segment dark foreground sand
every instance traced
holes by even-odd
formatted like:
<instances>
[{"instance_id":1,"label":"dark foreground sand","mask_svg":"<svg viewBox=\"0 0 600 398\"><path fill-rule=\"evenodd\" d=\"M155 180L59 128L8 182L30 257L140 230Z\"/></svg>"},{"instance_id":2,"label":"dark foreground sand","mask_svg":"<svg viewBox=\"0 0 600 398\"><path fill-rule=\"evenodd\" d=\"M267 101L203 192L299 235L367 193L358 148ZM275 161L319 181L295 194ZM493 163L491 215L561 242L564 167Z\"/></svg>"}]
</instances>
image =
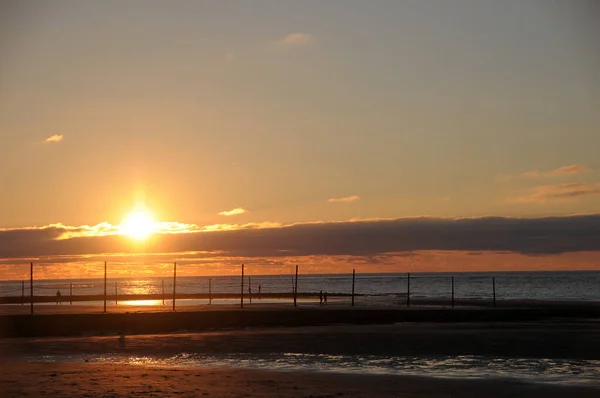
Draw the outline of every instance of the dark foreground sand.
<instances>
[{"instance_id":1,"label":"dark foreground sand","mask_svg":"<svg viewBox=\"0 0 600 398\"><path fill-rule=\"evenodd\" d=\"M487 398L506 397L550 398L557 397L600 397L600 386L583 387L525 383L512 379L438 379L429 377L353 375L211 368L172 368L137 365L85 363L45 363L27 362L26 358L39 358L43 355L66 356L85 354L94 355L108 353L132 356L190 353L214 354L245 353L311 352L346 355L365 354L394 355L482 355L486 356L600 359L600 325L596 322L554 322L517 323L349 325L293 328L263 328L243 330L225 330L199 333L151 335L129 335L121 339L118 335L69 338L22 338L0 339L0 397L298 397L426 397L430 398L453 397Z\"/></svg>"},{"instance_id":2,"label":"dark foreground sand","mask_svg":"<svg viewBox=\"0 0 600 398\"><path fill-rule=\"evenodd\" d=\"M248 370L183 368L174 369L130 365L47 363L7 362L3 361L0 376L0 396L4 398L19 397L242 397L321 397L406 397L451 398L464 397L474 398L527 397L531 398L580 397L599 397L599 390L585 387L569 387L527 384L502 379L474 380L440 379L400 376L381 376L272 372Z\"/></svg>"}]
</instances>

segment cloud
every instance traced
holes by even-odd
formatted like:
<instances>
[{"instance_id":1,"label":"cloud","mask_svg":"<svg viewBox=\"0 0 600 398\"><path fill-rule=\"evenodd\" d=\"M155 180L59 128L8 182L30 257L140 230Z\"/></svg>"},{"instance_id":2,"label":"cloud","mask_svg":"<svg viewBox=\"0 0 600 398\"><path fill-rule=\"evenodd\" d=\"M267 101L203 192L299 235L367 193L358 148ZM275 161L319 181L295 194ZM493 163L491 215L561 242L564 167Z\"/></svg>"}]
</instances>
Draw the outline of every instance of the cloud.
<instances>
[{"instance_id":1,"label":"cloud","mask_svg":"<svg viewBox=\"0 0 600 398\"><path fill-rule=\"evenodd\" d=\"M530 193L526 195L518 197L512 200L518 202L544 202L554 200L561 200L574 199L579 197L596 195L600 194L600 183L568 183L556 185L551 185L539 186L529 189Z\"/></svg>"},{"instance_id":2,"label":"cloud","mask_svg":"<svg viewBox=\"0 0 600 398\"><path fill-rule=\"evenodd\" d=\"M228 211L223 211L219 213L218 214L218 215L227 216L231 216L243 214L248 212L249 211L243 208L239 207Z\"/></svg>"},{"instance_id":3,"label":"cloud","mask_svg":"<svg viewBox=\"0 0 600 398\"><path fill-rule=\"evenodd\" d=\"M264 222L260 223L256 223L236 224L217 224L202 226L201 231L211 232L216 231L227 231L245 229L277 228L282 226L282 223L273 222Z\"/></svg>"},{"instance_id":4,"label":"cloud","mask_svg":"<svg viewBox=\"0 0 600 398\"><path fill-rule=\"evenodd\" d=\"M198 227L191 233L163 233L154 235L142 244L132 244L131 240L116 234L100 236L84 236L62 239L66 233L76 228L55 224L47 227L0 230L0 258L38 258L42 256L85 256L117 254L168 253L200 252L224 258L343 255L354 256L374 256L389 253L409 253L419 251L480 251L509 252L525 254L554 254L571 252L600 251L600 214L557 217L533 218L514 218L492 217L458 219L426 217L385 220L345 222L327 222L287 225L263 223Z\"/></svg>"},{"instance_id":5,"label":"cloud","mask_svg":"<svg viewBox=\"0 0 600 398\"><path fill-rule=\"evenodd\" d=\"M78 226L67 226L61 223L50 224L42 227L29 227L13 229L0 229L0 233L14 231L45 231L51 235L53 239L60 240L84 237L98 237L116 235L122 235L122 228L118 225L114 225L104 222L93 226L86 225ZM155 225L155 232L161 234L168 234L187 233L201 231L204 229L195 224L190 224L175 222L157 222Z\"/></svg>"},{"instance_id":6,"label":"cloud","mask_svg":"<svg viewBox=\"0 0 600 398\"><path fill-rule=\"evenodd\" d=\"M301 33L293 33L285 36L276 41L276 45L284 47L291 47L304 46L310 44L314 42L314 36L309 34Z\"/></svg>"},{"instance_id":7,"label":"cloud","mask_svg":"<svg viewBox=\"0 0 600 398\"><path fill-rule=\"evenodd\" d=\"M331 203L348 203L356 201L360 199L360 197L356 195L352 195L352 196L337 198L332 198L328 199L328 202Z\"/></svg>"},{"instance_id":8,"label":"cloud","mask_svg":"<svg viewBox=\"0 0 600 398\"><path fill-rule=\"evenodd\" d=\"M525 172L521 174L499 173L495 176L496 181L501 182L507 182L515 178L523 177L526 178L534 178L557 177L575 175L580 174L589 169L586 165L573 164L546 171L532 170Z\"/></svg>"},{"instance_id":9,"label":"cloud","mask_svg":"<svg viewBox=\"0 0 600 398\"><path fill-rule=\"evenodd\" d=\"M64 139L64 135L60 134L55 134L45 139L45 142L48 143L56 143L60 142Z\"/></svg>"},{"instance_id":10,"label":"cloud","mask_svg":"<svg viewBox=\"0 0 600 398\"><path fill-rule=\"evenodd\" d=\"M546 171L533 170L523 173L524 177L534 178L545 177L552 177L570 175L574 175L579 174L588 169L587 166L583 165L574 164L560 167L552 170Z\"/></svg>"}]
</instances>

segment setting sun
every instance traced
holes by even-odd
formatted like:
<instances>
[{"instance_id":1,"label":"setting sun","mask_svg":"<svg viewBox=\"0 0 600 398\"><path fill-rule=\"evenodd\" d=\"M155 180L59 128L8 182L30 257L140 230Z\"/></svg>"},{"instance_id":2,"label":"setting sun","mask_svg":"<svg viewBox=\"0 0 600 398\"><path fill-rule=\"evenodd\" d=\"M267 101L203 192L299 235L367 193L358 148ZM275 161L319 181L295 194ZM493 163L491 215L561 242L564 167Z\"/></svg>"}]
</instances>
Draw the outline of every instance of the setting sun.
<instances>
[{"instance_id":1,"label":"setting sun","mask_svg":"<svg viewBox=\"0 0 600 398\"><path fill-rule=\"evenodd\" d=\"M120 225L120 232L124 235L137 239L143 239L155 232L156 224L152 216L148 212L141 210L137 210L128 214Z\"/></svg>"}]
</instances>

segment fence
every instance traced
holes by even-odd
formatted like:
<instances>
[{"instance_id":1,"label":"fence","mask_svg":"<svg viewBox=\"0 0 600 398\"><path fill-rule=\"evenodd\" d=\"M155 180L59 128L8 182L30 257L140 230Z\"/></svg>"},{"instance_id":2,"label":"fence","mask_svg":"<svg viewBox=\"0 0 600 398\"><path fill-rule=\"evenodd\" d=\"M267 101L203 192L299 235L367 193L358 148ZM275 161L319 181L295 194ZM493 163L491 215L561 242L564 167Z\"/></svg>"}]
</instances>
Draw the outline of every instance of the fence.
<instances>
[{"instance_id":1,"label":"fence","mask_svg":"<svg viewBox=\"0 0 600 398\"><path fill-rule=\"evenodd\" d=\"M259 275L245 275L245 267L242 263L240 276L196 277L177 277L177 263L173 264L172 278L157 279L153 281L119 278L108 278L109 265L104 263L104 279L88 279L50 281L34 281L34 266L31 262L29 284L25 280L0 284L0 304L29 304L30 314L34 314L34 304L52 303L61 304L86 303L94 305L102 304L104 313L108 311L108 305L131 304L148 304L156 306L171 304L171 310L176 311L178 301L184 304L231 304L238 300L241 308L248 304L273 304L287 301L295 307L299 304L327 304L333 301L337 304L344 303L354 306L359 298L363 304L404 306L419 305L443 305L451 307L458 305L485 305L497 307L496 276L481 276L457 277L453 275L433 276L414 276L410 274L390 276L359 275L353 270L351 275L311 275L299 276L298 265L294 275L263 276ZM463 285L461 297L457 296L457 289L468 279L470 294L466 294Z\"/></svg>"}]
</instances>

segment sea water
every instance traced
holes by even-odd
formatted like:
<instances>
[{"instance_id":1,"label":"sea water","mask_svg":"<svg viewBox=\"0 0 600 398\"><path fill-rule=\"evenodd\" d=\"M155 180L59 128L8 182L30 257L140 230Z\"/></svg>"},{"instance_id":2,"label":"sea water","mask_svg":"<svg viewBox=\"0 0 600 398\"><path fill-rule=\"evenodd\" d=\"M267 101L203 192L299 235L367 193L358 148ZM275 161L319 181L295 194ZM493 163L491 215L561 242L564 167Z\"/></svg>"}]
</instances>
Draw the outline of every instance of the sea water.
<instances>
[{"instance_id":1,"label":"sea water","mask_svg":"<svg viewBox=\"0 0 600 398\"><path fill-rule=\"evenodd\" d=\"M452 279L454 279L455 300L488 300L492 297L494 285L497 299L557 301L600 301L600 271L572 271L568 272L510 272L476 273L414 273L410 275L410 294L413 299L450 299L452 292ZM365 302L394 304L401 302L401 297L405 297L408 290L409 280L408 274L356 274L355 292ZM208 293L210 280L212 293L240 294L241 276L186 276L177 278L176 293ZM73 279L69 280L34 280L34 296L54 296L59 289L66 296L72 287L73 295L102 295L104 290L104 281L100 279ZM109 294L113 294L116 286L119 295L138 294L161 294L164 290L168 296L173 290L172 278L145 277L141 278L111 278L107 280ZM312 293L327 292L331 295L352 293L352 274L319 275L315 274L301 275L298 279L298 293ZM251 288L252 294L264 293L275 293L288 294L292 292L295 284L293 275L255 275L244 278L244 294ZM21 296L30 294L28 281L0 281L0 296Z\"/></svg>"}]
</instances>

